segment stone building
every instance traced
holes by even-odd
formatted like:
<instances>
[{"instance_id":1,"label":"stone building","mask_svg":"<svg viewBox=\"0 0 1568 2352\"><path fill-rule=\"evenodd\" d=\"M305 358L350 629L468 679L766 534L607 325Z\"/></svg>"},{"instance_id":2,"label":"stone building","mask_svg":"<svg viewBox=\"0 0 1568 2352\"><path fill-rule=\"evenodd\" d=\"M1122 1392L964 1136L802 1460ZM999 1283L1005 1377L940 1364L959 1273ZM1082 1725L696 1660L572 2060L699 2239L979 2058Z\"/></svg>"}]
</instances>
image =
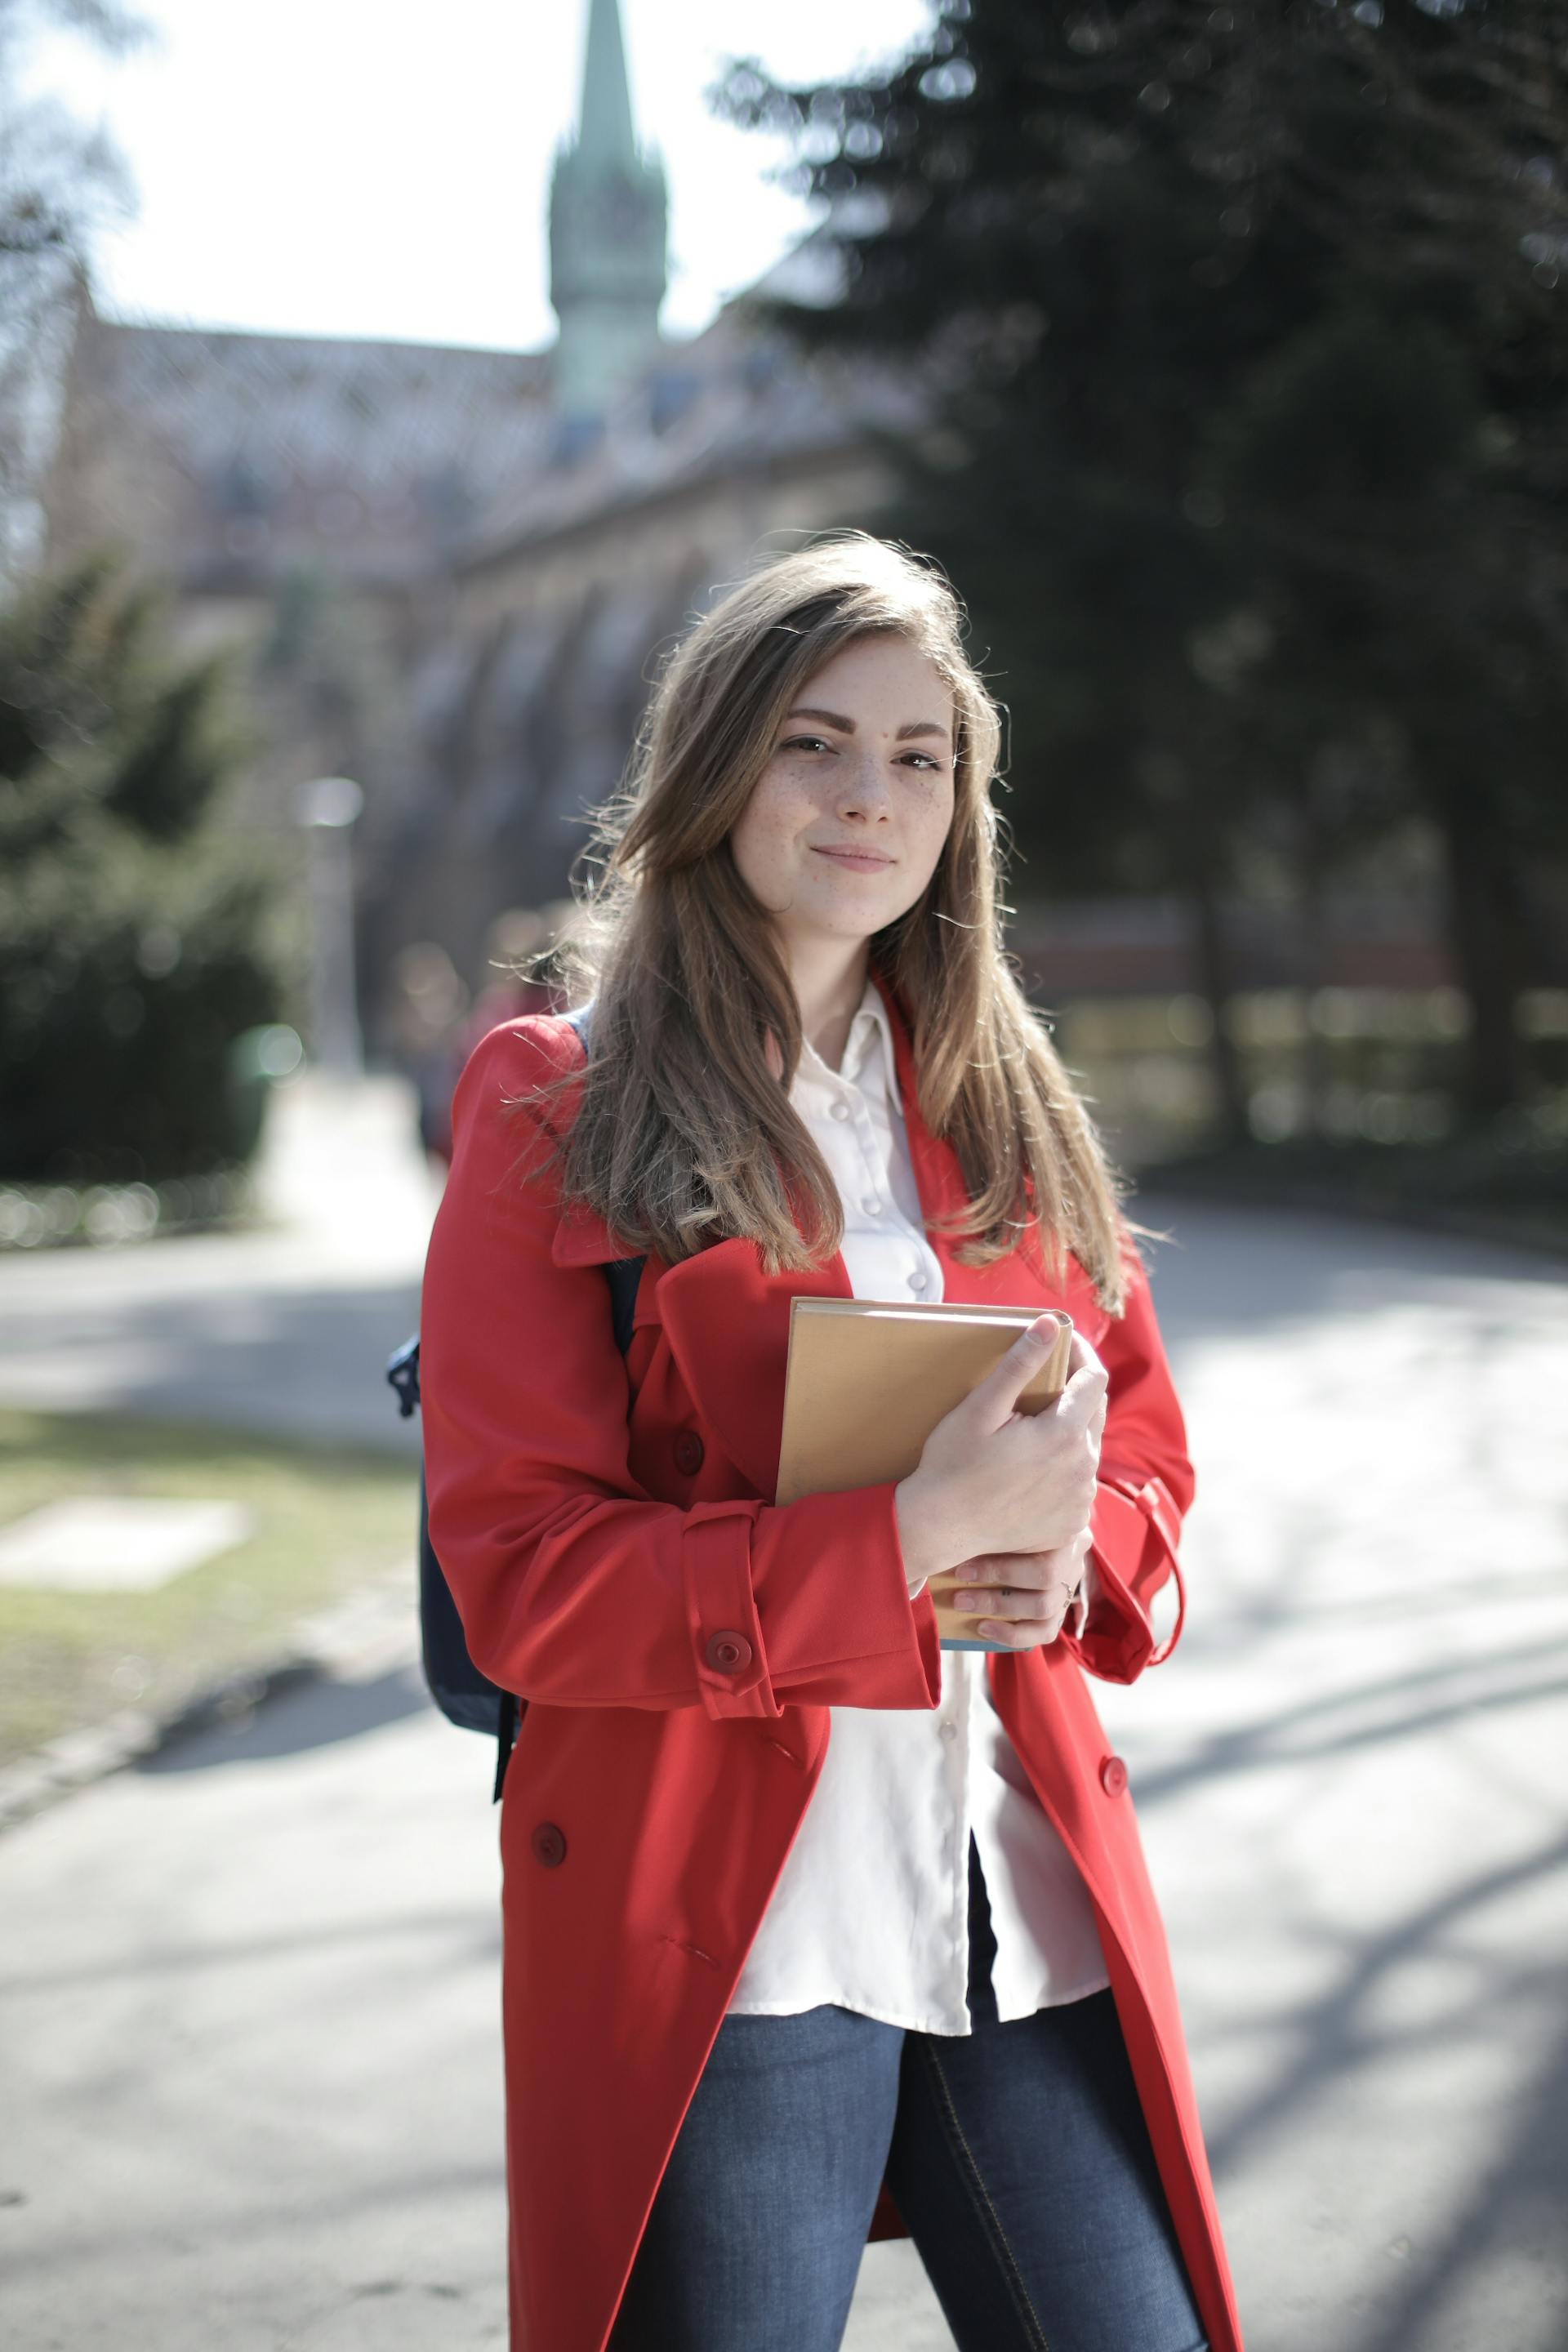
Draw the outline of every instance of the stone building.
<instances>
[{"instance_id":1,"label":"stone building","mask_svg":"<svg viewBox=\"0 0 1568 2352\"><path fill-rule=\"evenodd\" d=\"M288 829L299 783L318 773L351 772L366 790L355 842L361 1009L373 1045L386 1042L388 973L410 942L438 942L471 988L482 983L490 928L503 910L560 899L586 836L584 815L619 780L658 654L754 555L833 522L873 523L888 482L865 427L916 419L908 388L862 368L805 362L730 305L693 341L666 341L657 323L666 284L666 187L662 165L637 142L616 0L589 0L580 121L554 161L549 226L555 344L536 353L126 324L102 319L79 286L44 510L48 562L108 541L167 583L184 644L237 647L262 723L264 747L235 803L236 824ZM824 254L810 237L757 288L821 292Z\"/></svg>"}]
</instances>

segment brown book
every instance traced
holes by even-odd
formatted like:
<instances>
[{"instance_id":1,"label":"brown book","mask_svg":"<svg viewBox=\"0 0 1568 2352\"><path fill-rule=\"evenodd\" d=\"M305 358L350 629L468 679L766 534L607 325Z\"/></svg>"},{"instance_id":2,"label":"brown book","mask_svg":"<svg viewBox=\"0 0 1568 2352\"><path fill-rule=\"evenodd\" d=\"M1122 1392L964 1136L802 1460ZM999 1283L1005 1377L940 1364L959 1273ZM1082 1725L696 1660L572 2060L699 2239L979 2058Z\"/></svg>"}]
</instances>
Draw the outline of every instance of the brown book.
<instances>
[{"instance_id":1,"label":"brown book","mask_svg":"<svg viewBox=\"0 0 1568 2352\"><path fill-rule=\"evenodd\" d=\"M904 1477L915 1470L931 1429L986 1378L1040 1311L1023 1307L947 1303L922 1305L874 1300L797 1297L792 1301L780 1462L775 1500L784 1505L813 1493L843 1491ZM1043 1366L1016 1399L1018 1411L1036 1413L1055 1401L1065 1386L1072 1331L1070 1318L1058 1312L1058 1339ZM970 1636L972 1619L952 1611L955 1580L951 1573L929 1580L943 1648L998 1650L1007 1645Z\"/></svg>"}]
</instances>

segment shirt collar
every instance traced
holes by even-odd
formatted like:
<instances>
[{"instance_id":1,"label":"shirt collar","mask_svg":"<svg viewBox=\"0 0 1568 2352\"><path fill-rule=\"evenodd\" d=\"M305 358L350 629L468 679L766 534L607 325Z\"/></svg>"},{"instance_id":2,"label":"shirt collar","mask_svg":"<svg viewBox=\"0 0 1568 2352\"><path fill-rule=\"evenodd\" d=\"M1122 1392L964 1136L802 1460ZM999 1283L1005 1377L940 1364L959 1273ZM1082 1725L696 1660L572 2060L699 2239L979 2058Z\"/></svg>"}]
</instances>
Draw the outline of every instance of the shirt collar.
<instances>
[{"instance_id":1,"label":"shirt collar","mask_svg":"<svg viewBox=\"0 0 1568 2352\"><path fill-rule=\"evenodd\" d=\"M832 1071L807 1039L803 1038L800 1072L818 1082L838 1080L861 1087L866 1091L892 1093L891 1075L896 1066L893 1039L887 1010L875 978L868 975L863 994L853 1016L840 1069ZM879 1038L881 1054L876 1053Z\"/></svg>"}]
</instances>

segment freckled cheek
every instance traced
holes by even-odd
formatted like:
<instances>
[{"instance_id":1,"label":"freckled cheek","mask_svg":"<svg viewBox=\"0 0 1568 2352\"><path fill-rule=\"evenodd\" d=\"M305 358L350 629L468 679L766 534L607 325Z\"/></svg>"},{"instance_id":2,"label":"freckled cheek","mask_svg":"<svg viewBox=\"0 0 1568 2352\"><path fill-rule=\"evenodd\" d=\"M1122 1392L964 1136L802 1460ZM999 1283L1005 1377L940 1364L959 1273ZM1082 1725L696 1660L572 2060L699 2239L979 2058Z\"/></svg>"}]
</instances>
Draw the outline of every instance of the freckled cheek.
<instances>
[{"instance_id":1,"label":"freckled cheek","mask_svg":"<svg viewBox=\"0 0 1568 2352\"><path fill-rule=\"evenodd\" d=\"M798 838L798 828L782 822L774 822L764 830L761 837L762 852L773 867L793 866L802 855Z\"/></svg>"},{"instance_id":2,"label":"freckled cheek","mask_svg":"<svg viewBox=\"0 0 1568 2352\"><path fill-rule=\"evenodd\" d=\"M764 780L746 812L740 830L755 844L773 852L792 846L799 834L805 830L816 815L816 804L809 795L784 783L772 783Z\"/></svg>"},{"instance_id":3,"label":"freckled cheek","mask_svg":"<svg viewBox=\"0 0 1568 2352\"><path fill-rule=\"evenodd\" d=\"M753 803L735 830L733 844L737 864L766 904L783 905L792 894L803 866L811 864L801 843L813 819L810 808L791 796L770 794L763 803Z\"/></svg>"},{"instance_id":4,"label":"freckled cheek","mask_svg":"<svg viewBox=\"0 0 1568 2352\"><path fill-rule=\"evenodd\" d=\"M918 860L930 871L934 871L940 861L951 830L954 811L950 803L944 810L930 812L930 821L921 826L919 840Z\"/></svg>"},{"instance_id":5,"label":"freckled cheek","mask_svg":"<svg viewBox=\"0 0 1568 2352\"><path fill-rule=\"evenodd\" d=\"M762 815L768 843L773 855L799 860L807 856L805 837L819 821L820 813L815 802L805 793L791 793L781 797Z\"/></svg>"}]
</instances>

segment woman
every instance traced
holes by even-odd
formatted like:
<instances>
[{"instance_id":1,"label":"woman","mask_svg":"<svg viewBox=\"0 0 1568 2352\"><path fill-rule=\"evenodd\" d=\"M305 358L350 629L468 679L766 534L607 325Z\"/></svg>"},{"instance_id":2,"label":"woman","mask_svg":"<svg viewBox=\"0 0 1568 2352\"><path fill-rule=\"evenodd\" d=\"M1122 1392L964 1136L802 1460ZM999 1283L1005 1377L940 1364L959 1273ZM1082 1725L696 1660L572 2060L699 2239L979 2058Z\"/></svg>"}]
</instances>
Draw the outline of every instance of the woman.
<instances>
[{"instance_id":1,"label":"woman","mask_svg":"<svg viewBox=\"0 0 1568 2352\"><path fill-rule=\"evenodd\" d=\"M868 2236L912 2235L963 2352L1239 2352L1240 2337L1163 1933L1120 1760L1107 1751L1084 1674L1128 1683L1173 1646L1180 1622L1175 1541L1194 1481L1147 1289L1091 1127L1002 953L993 781L1000 720L963 646L958 603L934 567L852 532L765 563L700 619L663 670L625 787L600 815L603 863L574 974L593 990L588 1050L563 1017L509 1021L480 1042L457 1090L455 1156L425 1276L422 1370L430 1527L479 1667L527 1703L502 1792L504 1992L513 2352L833 2352ZM789 1301L801 1293L1066 1307L1079 1336L1065 1396L1037 1419L1011 1411L1045 1347L1037 1323L931 1438L910 1478L774 1507ZM984 1653L940 1649L930 1576L958 1569ZM629 1354L616 1349L604 1265L644 1255Z\"/></svg>"}]
</instances>

